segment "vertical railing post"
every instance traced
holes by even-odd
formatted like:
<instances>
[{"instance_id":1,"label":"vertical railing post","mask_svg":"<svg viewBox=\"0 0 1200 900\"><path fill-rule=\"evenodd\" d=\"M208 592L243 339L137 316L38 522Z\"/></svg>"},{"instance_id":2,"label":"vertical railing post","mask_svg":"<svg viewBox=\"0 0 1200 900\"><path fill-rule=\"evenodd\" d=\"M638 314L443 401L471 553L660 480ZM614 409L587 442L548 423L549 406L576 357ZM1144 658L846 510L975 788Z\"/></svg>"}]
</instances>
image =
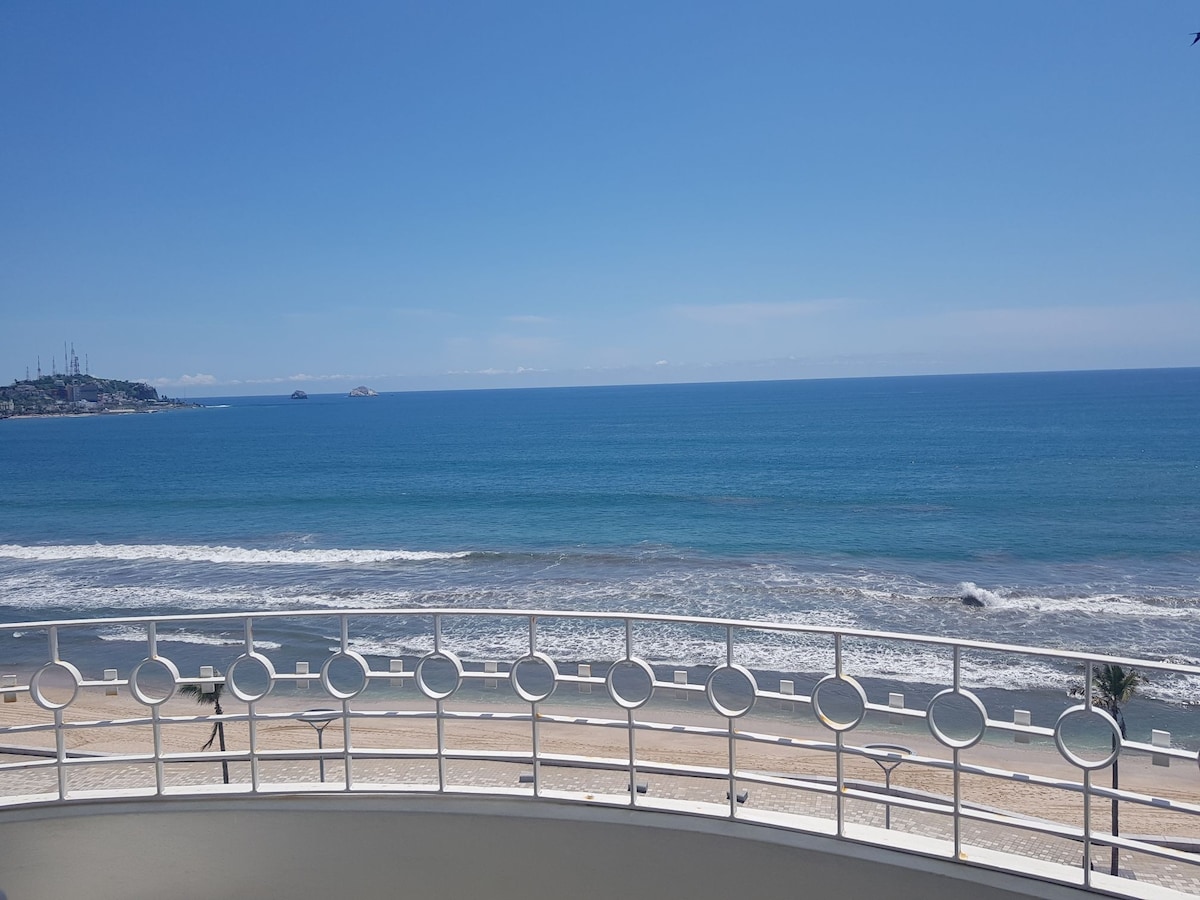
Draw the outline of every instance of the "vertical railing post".
<instances>
[{"instance_id":1,"label":"vertical railing post","mask_svg":"<svg viewBox=\"0 0 1200 900\"><path fill-rule=\"evenodd\" d=\"M63 712L60 707L53 710L55 737L57 781L59 800L66 800L68 789L68 778L65 764L66 758L65 738ZM57 626L51 626L48 630L48 648L50 661L56 663L60 661L59 647Z\"/></svg>"},{"instance_id":2,"label":"vertical railing post","mask_svg":"<svg viewBox=\"0 0 1200 900\"><path fill-rule=\"evenodd\" d=\"M437 747L438 779L438 790L443 793L446 789L445 729L444 710L443 700L439 697L435 702L435 712ZM441 631L441 615L434 614L434 653L440 653L442 644Z\"/></svg>"},{"instance_id":3,"label":"vertical railing post","mask_svg":"<svg viewBox=\"0 0 1200 900\"><path fill-rule=\"evenodd\" d=\"M960 748L953 747L953 790L954 806L953 817L954 839L954 854L956 859L962 859L962 818L961 771ZM956 643L953 647L953 688L957 693L961 687L961 669L960 646Z\"/></svg>"},{"instance_id":4,"label":"vertical railing post","mask_svg":"<svg viewBox=\"0 0 1200 900\"><path fill-rule=\"evenodd\" d=\"M155 768L155 789L157 795L163 795L165 788L165 776L161 725L160 704L156 703L151 707L154 764ZM147 623L148 659L158 659L156 622L152 620Z\"/></svg>"},{"instance_id":5,"label":"vertical railing post","mask_svg":"<svg viewBox=\"0 0 1200 900\"><path fill-rule=\"evenodd\" d=\"M1084 833L1083 878L1085 888L1091 886L1091 860L1092 838L1091 806L1092 794L1090 770L1084 768L1083 777L1083 812L1084 820L1083 829ZM1093 663L1089 660L1085 669L1084 701L1086 709L1090 711L1092 707L1093 669Z\"/></svg>"},{"instance_id":6,"label":"vertical railing post","mask_svg":"<svg viewBox=\"0 0 1200 900\"><path fill-rule=\"evenodd\" d=\"M247 705L248 719L248 741L250 757L251 792L259 792L260 778L257 739L256 701L249 701ZM245 653L250 655L254 652L253 629L252 619L248 617L244 622L244 635Z\"/></svg>"},{"instance_id":7,"label":"vertical railing post","mask_svg":"<svg viewBox=\"0 0 1200 900\"><path fill-rule=\"evenodd\" d=\"M57 783L60 800L66 800L68 789L67 770L65 765L66 755L63 710L60 708L53 711L54 719L56 742L57 772Z\"/></svg>"},{"instance_id":8,"label":"vertical railing post","mask_svg":"<svg viewBox=\"0 0 1200 900\"><path fill-rule=\"evenodd\" d=\"M354 760L352 744L352 732L350 699L346 698L341 701L342 711L343 751L343 783L346 791L352 790L354 777Z\"/></svg>"},{"instance_id":9,"label":"vertical railing post","mask_svg":"<svg viewBox=\"0 0 1200 900\"><path fill-rule=\"evenodd\" d=\"M728 782L729 812L730 818L736 818L737 809L736 756L736 732L733 718L727 718L728 764ZM733 630L732 626L726 626L726 665L732 665L735 657Z\"/></svg>"},{"instance_id":10,"label":"vertical railing post","mask_svg":"<svg viewBox=\"0 0 1200 900\"><path fill-rule=\"evenodd\" d=\"M1091 887L1091 855L1092 841L1090 819L1091 821L1091 771L1086 768L1083 772L1083 806L1085 823L1084 827L1083 880L1085 888Z\"/></svg>"},{"instance_id":11,"label":"vertical railing post","mask_svg":"<svg viewBox=\"0 0 1200 900\"><path fill-rule=\"evenodd\" d=\"M531 702L531 748L533 767L533 792L535 797L540 796L540 776L541 772L538 712L538 702ZM530 616L528 624L529 652L530 656L537 652L537 616ZM517 679L517 674L515 668L510 674L510 678Z\"/></svg>"},{"instance_id":12,"label":"vertical railing post","mask_svg":"<svg viewBox=\"0 0 1200 900\"><path fill-rule=\"evenodd\" d=\"M845 829L845 801L844 742L842 729L835 732L836 783L837 792L836 801L836 832L838 837L844 837ZM841 633L834 633L835 664L835 675L840 679L843 674L842 637Z\"/></svg>"},{"instance_id":13,"label":"vertical railing post","mask_svg":"<svg viewBox=\"0 0 1200 900\"><path fill-rule=\"evenodd\" d=\"M343 780L345 791L351 791L353 784L352 733L350 711L350 698L343 698L341 703L342 709L343 753ZM349 651L349 618L342 614L339 618L340 634L340 646L343 653Z\"/></svg>"},{"instance_id":14,"label":"vertical railing post","mask_svg":"<svg viewBox=\"0 0 1200 900\"><path fill-rule=\"evenodd\" d=\"M628 789L630 806L636 806L637 791L635 723L633 709L626 709L629 763L628 770ZM625 627L626 660L632 658L634 649L633 642L632 621L626 618ZM653 691L653 684L649 689Z\"/></svg>"}]
</instances>

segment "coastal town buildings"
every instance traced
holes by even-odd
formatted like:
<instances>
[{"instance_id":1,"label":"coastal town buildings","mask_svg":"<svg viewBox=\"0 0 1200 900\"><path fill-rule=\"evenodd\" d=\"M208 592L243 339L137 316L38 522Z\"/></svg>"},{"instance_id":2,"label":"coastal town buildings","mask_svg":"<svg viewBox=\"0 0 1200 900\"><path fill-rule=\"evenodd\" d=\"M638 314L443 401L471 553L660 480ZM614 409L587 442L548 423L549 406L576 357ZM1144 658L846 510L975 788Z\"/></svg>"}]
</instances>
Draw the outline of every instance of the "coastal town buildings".
<instances>
[{"instance_id":1,"label":"coastal town buildings","mask_svg":"<svg viewBox=\"0 0 1200 900\"><path fill-rule=\"evenodd\" d=\"M141 412L191 405L180 401L160 396L155 388L144 383L94 377L89 375L51 375L0 386L0 418L31 415L66 415L114 412Z\"/></svg>"}]
</instances>

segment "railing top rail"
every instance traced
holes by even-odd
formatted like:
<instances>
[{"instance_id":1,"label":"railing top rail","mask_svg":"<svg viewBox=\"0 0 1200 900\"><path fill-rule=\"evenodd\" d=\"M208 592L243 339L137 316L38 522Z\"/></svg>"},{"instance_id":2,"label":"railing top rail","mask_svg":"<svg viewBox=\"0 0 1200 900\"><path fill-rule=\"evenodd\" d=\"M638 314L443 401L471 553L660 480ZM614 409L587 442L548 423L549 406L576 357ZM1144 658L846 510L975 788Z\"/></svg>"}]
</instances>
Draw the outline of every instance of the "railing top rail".
<instances>
[{"instance_id":1,"label":"railing top rail","mask_svg":"<svg viewBox=\"0 0 1200 900\"><path fill-rule=\"evenodd\" d=\"M1131 666L1184 675L1200 675L1200 666L1058 648L1048 648L939 636L757 620L643 613L566 610L421 607L324 610L275 610L86 618L0 623L0 630L18 630L194 622L233 621L298 618L332 618L395 616L424 617L486 617L584 619L744 628L753 630L851 637L995 652L1017 653L1029 656L1079 662Z\"/></svg>"},{"instance_id":2,"label":"railing top rail","mask_svg":"<svg viewBox=\"0 0 1200 900\"><path fill-rule=\"evenodd\" d=\"M894 847L897 834L940 842L918 852L977 863L963 848L985 848L999 869L1026 873L1031 860L1054 859L1051 881L1096 885L1093 863L1116 871L1121 855L1136 857L1139 876L1200 895L1200 859L1178 849L1200 831L1200 803L1195 803L1196 753L1190 728L1181 747L1166 730L1152 730L1150 743L1129 740L1109 713L1090 702L1062 710L1061 690L1047 698L1043 681L994 697L961 689L964 661L1002 664L1046 658L1052 681L1071 667L1109 664L1196 677L1200 666L932 635L756 619L582 610L394 607L366 609L275 609L61 619L0 624L0 631L35 633L32 650L48 649L50 660L19 685L17 674L0 675L5 712L0 729L15 757L29 740L33 758L0 763L0 808L110 797L208 795L214 788L257 795L303 791L512 794L580 803L653 808L686 800L690 813L758 823ZM898 649L922 662L943 690L907 708L903 692L872 703L862 685L843 671L844 655ZM780 669L778 691L766 689L733 652L745 641L748 660L783 648L824 668L832 649L834 667L804 696ZM149 655L122 679L113 667L98 681L59 657L113 638L149 642ZM700 640L709 675L702 685L629 656L677 637ZM201 665L199 677L183 677L176 662L156 654L167 633L206 646L217 641L240 655L224 671ZM587 649L615 662L601 678L590 663L567 675L545 651L560 631L574 654L577 633L603 636ZM280 672L268 656L272 649L317 650L335 633L341 635L317 675L306 659ZM184 715L195 707L165 705L186 690L195 701L206 687L241 702L208 715ZM402 649L434 647L409 670L408 659L366 660L399 652L388 630L402 631ZM1089 813L1111 802L1131 824L1125 835ZM1141 886L1111 878L1111 894L1144 898ZM1134 755L1122 790L1112 764L1121 752ZM549 712L537 705L566 684L581 695L577 703L561 691ZM451 646L459 635L473 651L467 668ZM522 655L500 672L495 654L514 650ZM257 706L276 684L289 684L275 702ZM488 698L502 684L511 690L508 706ZM1015 760L998 739L963 757L986 737L1012 741ZM764 701L762 717L737 724L757 701ZM361 628L371 651L353 649L352 634ZM1091 774L1112 765L1112 789ZM1167 779L1149 767L1177 764ZM1045 851L1045 834L1066 842ZM105 756L79 756L103 746Z\"/></svg>"}]
</instances>

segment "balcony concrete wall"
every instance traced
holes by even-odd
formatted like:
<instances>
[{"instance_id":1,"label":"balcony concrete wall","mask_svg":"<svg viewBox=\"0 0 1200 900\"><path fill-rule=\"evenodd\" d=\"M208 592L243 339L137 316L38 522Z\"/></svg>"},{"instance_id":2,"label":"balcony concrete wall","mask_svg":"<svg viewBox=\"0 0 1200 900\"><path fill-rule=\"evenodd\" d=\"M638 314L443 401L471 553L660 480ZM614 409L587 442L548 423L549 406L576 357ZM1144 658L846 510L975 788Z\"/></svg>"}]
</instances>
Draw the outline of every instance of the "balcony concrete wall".
<instances>
[{"instance_id":1,"label":"balcony concrete wall","mask_svg":"<svg viewBox=\"0 0 1200 900\"><path fill-rule=\"evenodd\" d=\"M1081 898L1084 892L1027 878L886 849L754 825L669 813L506 798L300 795L295 796L75 801L68 806L0 810L0 886L11 900L101 900L261 898L477 898L481 900L595 900L743 898L885 898L903 900L969 896L974 900L1007 900L1020 897Z\"/></svg>"}]
</instances>

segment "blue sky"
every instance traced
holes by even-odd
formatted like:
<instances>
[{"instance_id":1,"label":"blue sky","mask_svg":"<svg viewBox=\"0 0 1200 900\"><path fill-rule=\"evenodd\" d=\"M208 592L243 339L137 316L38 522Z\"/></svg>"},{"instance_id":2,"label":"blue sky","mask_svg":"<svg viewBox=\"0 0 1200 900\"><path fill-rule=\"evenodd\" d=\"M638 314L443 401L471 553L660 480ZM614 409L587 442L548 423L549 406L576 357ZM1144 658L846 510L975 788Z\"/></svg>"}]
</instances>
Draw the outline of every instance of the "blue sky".
<instances>
[{"instance_id":1,"label":"blue sky","mask_svg":"<svg viewBox=\"0 0 1200 900\"><path fill-rule=\"evenodd\" d=\"M136 2L6 2L0 8L0 380L20 377L72 341L95 375L141 378L187 396L340 390L364 382L377 390L1200 365L1200 47L1188 47L1200 19L1198 2L704 2Z\"/></svg>"}]
</instances>

